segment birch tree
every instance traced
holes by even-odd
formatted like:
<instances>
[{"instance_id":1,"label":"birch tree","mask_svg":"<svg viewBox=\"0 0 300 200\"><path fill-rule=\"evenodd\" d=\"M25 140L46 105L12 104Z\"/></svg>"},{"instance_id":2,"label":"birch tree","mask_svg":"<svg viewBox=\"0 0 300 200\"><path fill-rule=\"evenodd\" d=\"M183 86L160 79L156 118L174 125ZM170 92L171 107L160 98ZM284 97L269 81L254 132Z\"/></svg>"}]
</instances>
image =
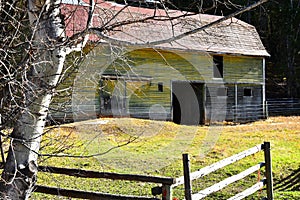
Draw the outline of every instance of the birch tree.
<instances>
[{"instance_id":1,"label":"birch tree","mask_svg":"<svg viewBox=\"0 0 300 200\"><path fill-rule=\"evenodd\" d=\"M15 2L17 1L5 2L7 10L0 10L3 12L15 13L21 10L27 12L28 21L29 29L29 35L23 42L27 43L25 51L27 51L19 61L20 68L17 70L25 70L20 77L13 77L21 80L22 87L20 87L21 91L21 99L17 104L22 103L17 108L17 113L16 120L13 125L13 131L9 136L11 139L11 143L2 175L1 190L3 199L27 199L32 191L36 179L37 167L37 153L39 150L41 138L45 125L48 110L54 90L61 76L65 60L67 54L77 49L66 44L66 36L64 32L64 23L60 13L60 0L56 0L52 1L48 0L43 1L37 0L28 0L27 2L23 1ZM13 86L8 83L6 87L11 98L16 98L15 94L12 94L10 90ZM2 63L4 71L12 68L5 63ZM16 23L11 24L7 27L15 25L24 26L24 24ZM8 24L10 20L18 20L17 18L7 19ZM10 71L7 71L2 73L12 75ZM23 10L26 5L27 9ZM13 38L11 42L15 42Z\"/></svg>"},{"instance_id":2,"label":"birch tree","mask_svg":"<svg viewBox=\"0 0 300 200\"><path fill-rule=\"evenodd\" d=\"M108 30L112 32L123 25L127 24L156 19L155 15L137 19L127 20L113 24L104 23L97 27L92 26L93 11L95 6L95 1L92 0L86 1L89 5L86 27L80 32L70 37L66 36L64 20L62 17L60 7L61 0L12 0L4 1L0 0L1 30L1 42L0 51L1 55L0 82L1 101L0 108L2 117L1 132L2 137L6 137L10 138L10 145L0 183L0 195L2 199L27 199L29 198L36 180L37 168L38 170L37 161L41 138L44 133L44 129L49 106L57 85L62 77L64 65L67 55L75 51L81 51L86 44L91 33L95 34L99 38L115 44L134 45L155 45L170 42L205 29L223 21L247 11L267 1L263 0L222 18L217 21L176 36L172 35L167 39L157 41L135 44L128 42L117 41L113 39L107 34ZM113 15L99 16L103 18L111 17L111 20L123 10L121 10ZM12 127L12 132L8 134L3 131L6 127ZM166 19L172 21L172 16Z\"/></svg>"}]
</instances>

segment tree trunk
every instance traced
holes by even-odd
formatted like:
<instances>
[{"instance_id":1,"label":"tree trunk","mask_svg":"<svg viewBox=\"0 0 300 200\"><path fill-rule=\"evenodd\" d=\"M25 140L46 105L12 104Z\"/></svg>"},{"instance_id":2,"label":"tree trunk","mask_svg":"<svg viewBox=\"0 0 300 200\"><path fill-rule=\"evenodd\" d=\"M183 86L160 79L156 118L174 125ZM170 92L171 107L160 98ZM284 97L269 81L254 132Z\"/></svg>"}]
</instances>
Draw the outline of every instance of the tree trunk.
<instances>
[{"instance_id":1,"label":"tree trunk","mask_svg":"<svg viewBox=\"0 0 300 200\"><path fill-rule=\"evenodd\" d=\"M32 36L31 47L32 51L31 55L30 70L27 75L26 85L24 85L25 106L21 109L21 113L17 122L14 126L11 136L11 143L4 169L2 173L2 179L0 183L0 195L1 199L28 199L31 193L36 180L38 151L39 151L41 138L44 128L50 102L53 95L53 91L58 82L63 69L63 65L67 54L63 43L65 36L63 22L60 16L60 0L28 0L28 13L33 33Z\"/></svg>"}]
</instances>

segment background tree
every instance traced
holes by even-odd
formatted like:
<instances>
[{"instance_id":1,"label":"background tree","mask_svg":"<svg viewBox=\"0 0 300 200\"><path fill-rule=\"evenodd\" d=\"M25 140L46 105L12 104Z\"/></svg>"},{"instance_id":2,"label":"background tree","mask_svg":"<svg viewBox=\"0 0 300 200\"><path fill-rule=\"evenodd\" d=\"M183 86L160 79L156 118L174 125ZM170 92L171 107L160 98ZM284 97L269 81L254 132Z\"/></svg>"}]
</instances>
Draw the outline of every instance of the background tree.
<instances>
[{"instance_id":1,"label":"background tree","mask_svg":"<svg viewBox=\"0 0 300 200\"><path fill-rule=\"evenodd\" d=\"M289 1L274 1L265 5L266 7L266 12L264 16L267 25L264 29L265 31L261 33L264 37L265 41L272 56L269 60L268 69L268 80L270 91L279 91L279 93L268 92L270 97L285 97L300 98L300 87L299 83L300 79L300 39L300 0L291 0Z\"/></svg>"},{"instance_id":2,"label":"background tree","mask_svg":"<svg viewBox=\"0 0 300 200\"><path fill-rule=\"evenodd\" d=\"M76 34L66 37L65 22L70 16L63 16L60 8L61 0L10 0L4 1L0 0L0 6L1 25L0 32L0 52L1 56L0 67L0 92L1 96L0 113L2 117L1 127L1 134L3 137L10 138L10 146L2 174L0 185L0 195L2 199L27 199L30 195L36 180L38 151L39 151L41 138L43 134L50 103L57 87L64 74L64 65L66 62L66 58L71 52L78 51L82 51L87 43L90 33L96 34L98 38L104 39L117 45L123 41L114 41L109 37L109 33L118 30L122 25L138 22L157 19L156 12L151 16L147 16L111 23L116 16L122 12L122 9L115 13L111 12L104 16L98 16L102 19L104 19L104 23L92 26L95 3L103 2L91 0L84 2L88 4L85 21L85 27ZM155 41L146 45L154 45L173 41L206 28L234 16L238 15L264 3L268 0L262 0L251 6L238 7L241 9L217 21L203 27L198 27L188 32L175 36L171 35L168 39L160 41ZM166 18L167 14L163 20L174 20L182 16L171 17ZM7 133L2 130L12 126L12 131ZM165 4L159 4L160 7L165 8ZM185 17L185 12L181 15ZM215 7L216 3L211 6Z\"/></svg>"}]
</instances>

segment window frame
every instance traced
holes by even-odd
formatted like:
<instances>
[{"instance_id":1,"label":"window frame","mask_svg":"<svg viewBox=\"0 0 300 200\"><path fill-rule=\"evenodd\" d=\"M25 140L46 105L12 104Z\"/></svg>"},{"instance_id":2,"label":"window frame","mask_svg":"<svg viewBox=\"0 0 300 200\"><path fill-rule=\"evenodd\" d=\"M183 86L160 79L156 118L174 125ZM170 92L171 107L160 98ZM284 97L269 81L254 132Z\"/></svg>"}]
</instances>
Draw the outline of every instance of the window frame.
<instances>
[{"instance_id":1,"label":"window frame","mask_svg":"<svg viewBox=\"0 0 300 200\"><path fill-rule=\"evenodd\" d=\"M213 78L218 79L223 79L224 77L224 57L220 55L213 55Z\"/></svg>"},{"instance_id":2,"label":"window frame","mask_svg":"<svg viewBox=\"0 0 300 200\"><path fill-rule=\"evenodd\" d=\"M253 88L246 87L244 88L243 89L243 97L248 98L254 97L253 96ZM250 95L245 95L248 94L249 94L249 90L250 92ZM248 92L246 92L247 90Z\"/></svg>"},{"instance_id":3,"label":"window frame","mask_svg":"<svg viewBox=\"0 0 300 200\"><path fill-rule=\"evenodd\" d=\"M163 82L158 82L157 86L158 88L157 87L158 91L159 92L164 92L164 86Z\"/></svg>"}]
</instances>

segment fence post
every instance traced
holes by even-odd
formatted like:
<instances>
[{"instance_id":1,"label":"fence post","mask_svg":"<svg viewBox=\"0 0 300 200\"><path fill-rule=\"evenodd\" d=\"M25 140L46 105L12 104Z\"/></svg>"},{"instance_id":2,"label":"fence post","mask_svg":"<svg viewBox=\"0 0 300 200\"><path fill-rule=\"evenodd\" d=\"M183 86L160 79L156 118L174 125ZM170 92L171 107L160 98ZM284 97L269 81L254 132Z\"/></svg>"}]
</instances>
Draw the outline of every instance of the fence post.
<instances>
[{"instance_id":1,"label":"fence post","mask_svg":"<svg viewBox=\"0 0 300 200\"><path fill-rule=\"evenodd\" d=\"M265 104L265 119L268 119L269 118L269 114L268 111L269 113L268 108L268 101L266 101Z\"/></svg>"},{"instance_id":2,"label":"fence post","mask_svg":"<svg viewBox=\"0 0 300 200\"><path fill-rule=\"evenodd\" d=\"M192 195L191 197L192 191L192 189L190 177L190 164L189 155L187 154L183 154L183 162L184 178L185 195L185 199L188 200L192 200Z\"/></svg>"},{"instance_id":3,"label":"fence post","mask_svg":"<svg viewBox=\"0 0 300 200\"><path fill-rule=\"evenodd\" d=\"M172 200L172 189L171 185L169 185L163 184L162 187L162 200Z\"/></svg>"},{"instance_id":4,"label":"fence post","mask_svg":"<svg viewBox=\"0 0 300 200\"><path fill-rule=\"evenodd\" d=\"M271 155L270 148L270 142L264 142L264 152L265 162L265 166L266 174L265 172L266 178L266 182L267 194L267 198L268 200L272 200L274 199L273 194L273 186L272 169Z\"/></svg>"}]
</instances>

